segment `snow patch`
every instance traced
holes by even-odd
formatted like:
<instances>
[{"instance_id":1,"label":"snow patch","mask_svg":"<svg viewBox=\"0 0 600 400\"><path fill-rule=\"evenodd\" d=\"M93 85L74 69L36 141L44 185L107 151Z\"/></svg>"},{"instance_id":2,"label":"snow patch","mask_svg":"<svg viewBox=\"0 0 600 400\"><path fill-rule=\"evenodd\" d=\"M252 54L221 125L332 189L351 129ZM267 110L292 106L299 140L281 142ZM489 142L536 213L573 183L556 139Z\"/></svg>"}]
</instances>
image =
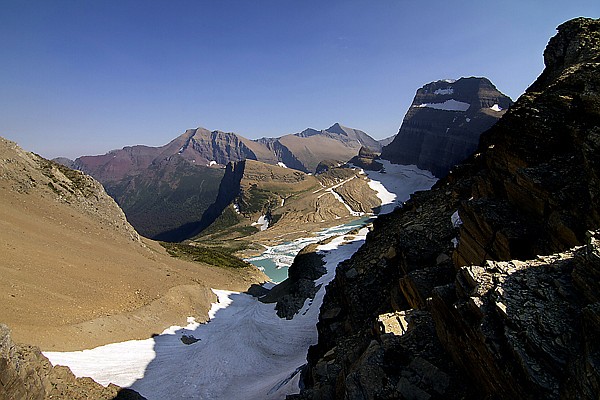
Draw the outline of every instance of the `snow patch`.
<instances>
[{"instance_id":1,"label":"snow patch","mask_svg":"<svg viewBox=\"0 0 600 400\"><path fill-rule=\"evenodd\" d=\"M281 162L278 162L277 165L284 168L288 168L285 163Z\"/></svg>"},{"instance_id":2,"label":"snow patch","mask_svg":"<svg viewBox=\"0 0 600 400\"><path fill-rule=\"evenodd\" d=\"M369 185L376 192L382 203L380 213L388 213L408 199L413 192L430 189L437 180L431 172L420 169L414 165L407 165L393 164L387 160L378 160L384 167L382 171L365 171L370 180Z\"/></svg>"},{"instance_id":3,"label":"snow patch","mask_svg":"<svg viewBox=\"0 0 600 400\"><path fill-rule=\"evenodd\" d=\"M233 207L235 211L237 214L241 214L239 206L237 203L233 203Z\"/></svg>"},{"instance_id":4,"label":"snow patch","mask_svg":"<svg viewBox=\"0 0 600 400\"><path fill-rule=\"evenodd\" d=\"M453 88L446 88L444 89L438 89L434 91L434 94L437 95L446 95L453 94L454 92Z\"/></svg>"},{"instance_id":5,"label":"snow patch","mask_svg":"<svg viewBox=\"0 0 600 400\"><path fill-rule=\"evenodd\" d=\"M269 226L269 219L265 216L267 215L262 215L258 220L257 222L252 223L252 226L260 226L260 230L263 231L265 231Z\"/></svg>"},{"instance_id":6,"label":"snow patch","mask_svg":"<svg viewBox=\"0 0 600 400\"><path fill-rule=\"evenodd\" d=\"M337 265L352 256L364 242L368 230L363 228L357 235L340 237L318 247L324 258L326 273L315 282L320 288L312 301L308 300L299 313L291 320L279 318L276 313L274 304L264 304L248 294L213 289L218 301L211 308L211 319L209 323L173 330L150 339L111 344L82 352L58 353L45 353L54 364L68 365L77 376L88 376L106 385L110 382L134 389L150 400L167 398L202 399L283 399L287 395L299 392L300 367L305 364L308 347L318 342L316 326L327 283L333 279ZM187 346L180 340L183 333L200 340Z\"/></svg>"},{"instance_id":7,"label":"snow patch","mask_svg":"<svg viewBox=\"0 0 600 400\"><path fill-rule=\"evenodd\" d=\"M494 104L490 109L494 111L499 112L503 110L498 104Z\"/></svg>"},{"instance_id":8,"label":"snow patch","mask_svg":"<svg viewBox=\"0 0 600 400\"><path fill-rule=\"evenodd\" d=\"M458 227L463 223L459 215L458 210L454 212L451 217L451 220L453 227L457 228Z\"/></svg>"},{"instance_id":9,"label":"snow patch","mask_svg":"<svg viewBox=\"0 0 600 400\"><path fill-rule=\"evenodd\" d=\"M211 167L209 166L217 165L217 162L213 160L211 160L207 165L207 166Z\"/></svg>"},{"instance_id":10,"label":"snow patch","mask_svg":"<svg viewBox=\"0 0 600 400\"><path fill-rule=\"evenodd\" d=\"M467 124L468 123L472 120L471 119L467 117L466 120Z\"/></svg>"},{"instance_id":11,"label":"snow patch","mask_svg":"<svg viewBox=\"0 0 600 400\"><path fill-rule=\"evenodd\" d=\"M419 105L415 105L414 107L423 108L431 108L440 110L453 111L459 111L463 112L468 110L470 106L470 103L461 102L453 99L449 99L441 103L424 103Z\"/></svg>"}]
</instances>

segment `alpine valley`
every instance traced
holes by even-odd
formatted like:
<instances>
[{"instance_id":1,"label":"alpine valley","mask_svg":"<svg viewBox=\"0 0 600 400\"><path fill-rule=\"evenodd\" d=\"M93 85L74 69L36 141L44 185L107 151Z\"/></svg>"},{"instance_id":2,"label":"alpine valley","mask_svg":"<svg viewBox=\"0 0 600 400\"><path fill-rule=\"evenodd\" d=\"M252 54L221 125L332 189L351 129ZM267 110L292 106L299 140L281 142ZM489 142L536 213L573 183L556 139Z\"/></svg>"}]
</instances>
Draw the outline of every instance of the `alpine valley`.
<instances>
[{"instance_id":1,"label":"alpine valley","mask_svg":"<svg viewBox=\"0 0 600 400\"><path fill-rule=\"evenodd\" d=\"M4 139L0 140L0 244L2 248L0 351L0 399L345 399L472 400L597 399L600 388L600 19L578 18L562 23L544 51L545 70L515 103L483 76L439 80L420 86L396 136L379 142L362 131L336 124L324 130L309 129L280 137L251 140L236 134L198 128L187 131L162 147L131 146L102 155L48 161Z\"/></svg>"}]
</instances>

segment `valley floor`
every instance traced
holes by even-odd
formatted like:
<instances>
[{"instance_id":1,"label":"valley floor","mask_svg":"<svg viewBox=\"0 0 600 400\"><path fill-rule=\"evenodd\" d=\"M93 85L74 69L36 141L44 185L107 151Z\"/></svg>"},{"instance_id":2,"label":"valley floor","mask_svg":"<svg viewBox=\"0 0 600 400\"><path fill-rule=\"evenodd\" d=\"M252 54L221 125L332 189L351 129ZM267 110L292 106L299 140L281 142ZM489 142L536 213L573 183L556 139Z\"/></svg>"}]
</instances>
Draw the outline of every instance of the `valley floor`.
<instances>
[{"instance_id":1,"label":"valley floor","mask_svg":"<svg viewBox=\"0 0 600 400\"><path fill-rule=\"evenodd\" d=\"M242 293L213 290L218 299L211 310L209 323L199 325L194 323L184 328L174 327L150 339L111 344L91 350L64 353L52 352L44 353L53 363L68 365L77 376L89 376L103 384L113 383L134 389L150 399L177 398L234 399L252 398L278 399L299 391L299 369L305 364L308 347L317 341L316 325L326 285L334 277L337 264L351 257L364 242L368 229L363 227L358 233L339 236L318 247L318 251L323 252L327 271L316 283L321 285L314 299L309 299L291 321L277 317L274 304L263 304L253 297ZM436 180L425 172L410 166L389 165L385 174L367 172L375 179L380 178L374 185L386 196L384 208L391 209L407 199L413 191L428 189Z\"/></svg>"}]
</instances>

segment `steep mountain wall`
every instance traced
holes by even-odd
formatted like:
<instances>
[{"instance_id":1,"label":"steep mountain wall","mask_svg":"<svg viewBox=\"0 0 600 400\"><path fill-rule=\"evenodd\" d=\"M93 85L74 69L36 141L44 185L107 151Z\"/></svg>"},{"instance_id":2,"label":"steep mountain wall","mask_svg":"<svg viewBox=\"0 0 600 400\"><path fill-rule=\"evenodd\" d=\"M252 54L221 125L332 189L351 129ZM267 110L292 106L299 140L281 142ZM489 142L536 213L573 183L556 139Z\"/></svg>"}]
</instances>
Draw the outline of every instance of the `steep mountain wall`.
<instances>
[{"instance_id":1,"label":"steep mountain wall","mask_svg":"<svg viewBox=\"0 0 600 400\"><path fill-rule=\"evenodd\" d=\"M327 292L318 323L319 342L310 349L302 394L290 398L415 399L596 399L600 388L600 364L598 357L600 266L598 203L600 94L600 20L580 18L561 25L545 51L546 70L493 129L483 135L477 152L429 191L415 194L402 209L378 219L364 246L351 259L341 264Z\"/></svg>"},{"instance_id":2,"label":"steep mountain wall","mask_svg":"<svg viewBox=\"0 0 600 400\"><path fill-rule=\"evenodd\" d=\"M476 149L480 134L491 127L505 112L512 103L511 99L499 92L488 79L471 77L455 81L443 80L430 83L417 90L415 97L394 140L382 149L382 158L386 159L398 164L414 164L420 168L429 170L439 177L445 176L452 167L467 158Z\"/></svg>"}]
</instances>

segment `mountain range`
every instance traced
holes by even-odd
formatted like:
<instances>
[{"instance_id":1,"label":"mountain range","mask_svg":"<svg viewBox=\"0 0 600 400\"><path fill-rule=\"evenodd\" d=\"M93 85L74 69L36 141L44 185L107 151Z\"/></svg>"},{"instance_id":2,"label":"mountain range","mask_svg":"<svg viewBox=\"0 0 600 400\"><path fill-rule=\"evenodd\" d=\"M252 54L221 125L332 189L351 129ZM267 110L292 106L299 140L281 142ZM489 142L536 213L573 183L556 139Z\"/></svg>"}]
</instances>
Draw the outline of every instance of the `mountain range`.
<instances>
[{"instance_id":1,"label":"mountain range","mask_svg":"<svg viewBox=\"0 0 600 400\"><path fill-rule=\"evenodd\" d=\"M129 221L144 236L161 240L178 241L186 238L181 227L199 222L207 209L217 198L220 183L227 163L249 159L272 165L278 165L309 173L314 171L322 160L331 160L338 164L345 162L357 154L361 147L367 146L376 151L381 151L381 144L360 130L345 127L337 123L325 130L307 129L299 133L287 135L277 138L266 138L250 140L234 133L211 131L201 128L187 131L163 147L137 146L127 147L97 156L82 156L73 161L62 159L58 161L89 174L100 181L125 212Z\"/></svg>"},{"instance_id":2,"label":"mountain range","mask_svg":"<svg viewBox=\"0 0 600 400\"><path fill-rule=\"evenodd\" d=\"M337 123L324 130L306 129L301 132L280 137L250 140L236 134L199 128L187 131L163 147L135 146L127 147L98 156L82 156L73 161L62 159L58 161L87 173L99 180L122 208L133 226L144 236L159 240L180 241L189 238L216 218L215 212L220 183L224 176L225 166L232 162L251 160L266 164L289 168L306 173L320 173L331 167L338 167L353 159L354 165L366 165L356 158L367 153L372 161L382 151L382 158L398 164L413 164L442 176L455 164L463 160L474 150L480 134L498 120L513 102L501 93L485 78L462 78L456 81L441 81L433 82L419 89L397 136L379 142L360 130L346 127ZM372 166L380 164L365 160Z\"/></svg>"}]
</instances>

